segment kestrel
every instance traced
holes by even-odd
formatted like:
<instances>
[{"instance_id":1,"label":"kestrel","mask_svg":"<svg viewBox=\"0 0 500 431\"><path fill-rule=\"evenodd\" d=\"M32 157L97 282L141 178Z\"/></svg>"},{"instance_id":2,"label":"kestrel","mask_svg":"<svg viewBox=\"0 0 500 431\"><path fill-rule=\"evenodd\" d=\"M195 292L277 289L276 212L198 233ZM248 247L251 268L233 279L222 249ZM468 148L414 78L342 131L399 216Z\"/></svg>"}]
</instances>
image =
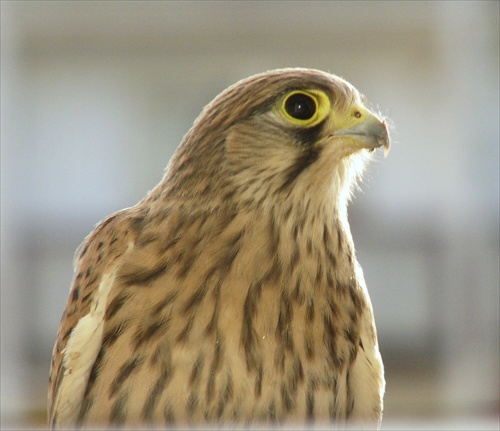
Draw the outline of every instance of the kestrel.
<instances>
[{"instance_id":1,"label":"kestrel","mask_svg":"<svg viewBox=\"0 0 500 431\"><path fill-rule=\"evenodd\" d=\"M390 140L385 120L368 109L362 96L351 84L334 75L311 69L281 69L249 77L226 89L203 110L173 156L160 183L136 205L113 214L99 224L76 251L74 279L53 352L48 399L49 423L52 428L99 426L168 426L289 424L307 426L316 422L339 427L351 420L363 426L380 426L385 383L371 303L355 253L347 216L347 205L353 188L373 150L383 146L387 152Z\"/></svg>"}]
</instances>

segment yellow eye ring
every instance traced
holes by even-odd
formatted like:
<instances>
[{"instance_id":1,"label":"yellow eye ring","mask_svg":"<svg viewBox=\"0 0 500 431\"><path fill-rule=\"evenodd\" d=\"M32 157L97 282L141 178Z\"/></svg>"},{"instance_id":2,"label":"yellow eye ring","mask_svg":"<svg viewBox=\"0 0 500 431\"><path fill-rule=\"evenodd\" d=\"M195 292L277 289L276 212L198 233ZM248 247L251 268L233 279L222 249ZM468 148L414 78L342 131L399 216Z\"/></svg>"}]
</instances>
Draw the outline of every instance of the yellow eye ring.
<instances>
[{"instance_id":1,"label":"yellow eye ring","mask_svg":"<svg viewBox=\"0 0 500 431\"><path fill-rule=\"evenodd\" d=\"M330 108L330 100L326 94L317 90L293 90L286 94L282 99L279 111L286 120L296 126L305 127L313 127L322 121L326 116Z\"/></svg>"}]
</instances>

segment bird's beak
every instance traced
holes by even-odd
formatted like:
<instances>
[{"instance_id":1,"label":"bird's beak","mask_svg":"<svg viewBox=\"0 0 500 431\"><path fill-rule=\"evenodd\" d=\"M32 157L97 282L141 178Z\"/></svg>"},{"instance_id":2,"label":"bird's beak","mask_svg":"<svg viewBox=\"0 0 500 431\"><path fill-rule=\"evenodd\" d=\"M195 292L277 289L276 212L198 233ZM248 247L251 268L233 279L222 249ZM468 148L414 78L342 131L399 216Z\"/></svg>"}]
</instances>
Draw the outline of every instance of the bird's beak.
<instances>
[{"instance_id":1,"label":"bird's beak","mask_svg":"<svg viewBox=\"0 0 500 431\"><path fill-rule=\"evenodd\" d=\"M365 148L372 151L377 148L384 147L384 156L387 156L390 148L390 141L387 124L369 111L365 110L363 113L363 117L358 120L360 121L346 128L341 128L334 132L332 136L340 137L351 138L354 144L360 148Z\"/></svg>"}]
</instances>

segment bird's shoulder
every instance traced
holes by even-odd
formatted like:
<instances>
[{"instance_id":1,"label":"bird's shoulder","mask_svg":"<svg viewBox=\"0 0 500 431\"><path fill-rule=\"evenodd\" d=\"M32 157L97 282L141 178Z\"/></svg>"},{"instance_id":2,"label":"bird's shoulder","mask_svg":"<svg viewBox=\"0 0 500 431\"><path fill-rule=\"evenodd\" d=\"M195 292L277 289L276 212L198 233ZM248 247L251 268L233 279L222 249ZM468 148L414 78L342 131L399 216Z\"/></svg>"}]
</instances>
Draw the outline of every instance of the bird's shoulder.
<instances>
[{"instance_id":1,"label":"bird's shoulder","mask_svg":"<svg viewBox=\"0 0 500 431\"><path fill-rule=\"evenodd\" d=\"M99 287L105 275L113 272L119 265L130 244L134 242L140 233L146 214L144 207L137 206L122 210L111 215L99 223L95 229L86 237L75 253L74 265L75 269L74 276L66 306L62 317L56 342L54 348L49 380L49 414L51 418L55 413L55 403L64 375L64 362L65 350L75 328L82 319L89 314Z\"/></svg>"}]
</instances>

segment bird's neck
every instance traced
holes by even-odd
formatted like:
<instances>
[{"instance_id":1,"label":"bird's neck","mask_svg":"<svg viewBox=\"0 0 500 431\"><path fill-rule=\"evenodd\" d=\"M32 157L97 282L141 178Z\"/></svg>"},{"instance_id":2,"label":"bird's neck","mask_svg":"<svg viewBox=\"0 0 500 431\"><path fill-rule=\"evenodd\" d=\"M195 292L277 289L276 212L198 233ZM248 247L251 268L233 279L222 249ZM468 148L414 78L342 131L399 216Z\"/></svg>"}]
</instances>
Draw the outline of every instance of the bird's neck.
<instances>
[{"instance_id":1,"label":"bird's neck","mask_svg":"<svg viewBox=\"0 0 500 431\"><path fill-rule=\"evenodd\" d=\"M238 244L232 242L231 250L239 252L232 267L242 280L251 280L260 279L264 284L279 285L281 290L290 295L307 298L313 298L321 292L330 294L338 288L346 290L353 280L355 263L354 249L347 219L345 207L339 209L333 205L325 206L315 206L313 202L304 201L299 205L283 205L284 201L272 207L246 208L230 207L220 207L205 216L212 220L204 224L218 226L223 224L221 220L229 220L224 223L227 227L223 237L238 238ZM222 241L215 237L213 241Z\"/></svg>"},{"instance_id":2,"label":"bird's neck","mask_svg":"<svg viewBox=\"0 0 500 431\"><path fill-rule=\"evenodd\" d=\"M295 285L300 280L305 289L331 288L341 284L349 283L354 273L354 249L345 206L339 207L333 205L327 206L315 206L311 202L308 208L307 203L297 208L292 208L291 213L275 211L273 215L269 220L270 230L277 244L277 250L276 255L280 262L281 267L287 268L292 280L291 285Z\"/></svg>"},{"instance_id":3,"label":"bird's neck","mask_svg":"<svg viewBox=\"0 0 500 431\"><path fill-rule=\"evenodd\" d=\"M347 198L338 192L339 184L332 183L326 188L321 183L318 187L301 190L297 186L291 194L285 192L275 195L275 199L264 199L270 196L261 189L252 195L250 187L236 195L225 195L223 187L219 198L205 199L202 193L196 197L174 190L158 187L146 198L159 219L169 220L162 213L175 213L185 226L194 225L204 219L203 226L216 226L213 232L207 231L210 241L219 242L224 233L219 234L221 228L226 227L227 236L238 237L238 244L234 247L248 252L244 265L238 268L238 272L245 277L256 272L262 272L262 278L266 276L279 278L283 288L290 290L297 290L297 286L311 294L318 289L329 289L347 285L353 277L355 270L354 248L347 216ZM259 194L265 198L258 199Z\"/></svg>"}]
</instances>

